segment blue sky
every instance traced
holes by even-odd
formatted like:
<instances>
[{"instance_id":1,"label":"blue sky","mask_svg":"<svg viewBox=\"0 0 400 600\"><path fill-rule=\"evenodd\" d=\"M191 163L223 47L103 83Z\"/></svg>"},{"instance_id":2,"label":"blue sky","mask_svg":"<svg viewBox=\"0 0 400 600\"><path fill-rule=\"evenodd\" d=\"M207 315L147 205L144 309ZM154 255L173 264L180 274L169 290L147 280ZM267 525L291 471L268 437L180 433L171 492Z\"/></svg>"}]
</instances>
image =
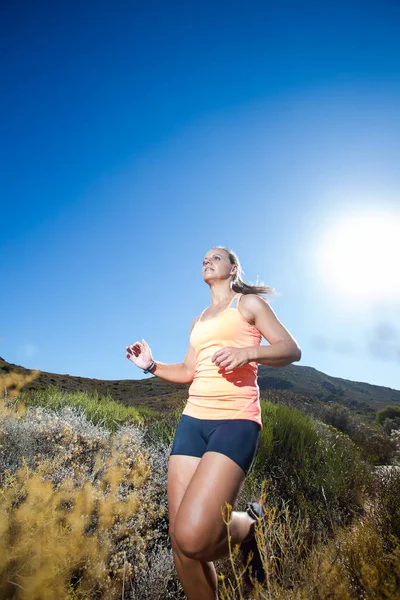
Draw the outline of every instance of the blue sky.
<instances>
[{"instance_id":1,"label":"blue sky","mask_svg":"<svg viewBox=\"0 0 400 600\"><path fill-rule=\"evenodd\" d=\"M280 292L270 304L303 349L301 365L311 366L330 375L400 389L400 293L398 285L400 214L400 11L394 2L279 3L266 2L138 3L137 2L29 3L6 7L1 20L2 69L1 232L0 355L8 361L46 371L106 379L131 379L145 376L125 358L125 345L146 338L156 359L168 363L184 360L191 321L209 302L209 291L200 274L203 255L214 245L223 244L237 251L248 282L263 281ZM352 222L354 235L335 246L346 224Z\"/></svg>"}]
</instances>

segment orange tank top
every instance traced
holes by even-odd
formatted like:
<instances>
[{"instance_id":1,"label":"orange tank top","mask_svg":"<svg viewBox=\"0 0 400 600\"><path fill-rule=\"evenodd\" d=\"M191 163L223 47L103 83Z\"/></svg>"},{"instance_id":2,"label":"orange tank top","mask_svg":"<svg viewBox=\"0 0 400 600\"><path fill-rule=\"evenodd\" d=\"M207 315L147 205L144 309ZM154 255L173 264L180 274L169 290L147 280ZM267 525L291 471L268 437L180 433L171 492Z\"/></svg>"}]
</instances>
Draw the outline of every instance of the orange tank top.
<instances>
[{"instance_id":1,"label":"orange tank top","mask_svg":"<svg viewBox=\"0 0 400 600\"><path fill-rule=\"evenodd\" d=\"M226 373L210 360L216 351L227 346L234 347L246 347L260 345L262 337L259 331L242 316L238 308L238 304L242 295L238 294L232 300L229 306L214 317L203 321L202 317L206 309L202 313L194 325L190 337L190 343L195 352L196 360L194 377L189 389L189 396L182 414L201 419L247 419L256 421L262 430L261 411L257 379L258 363L252 362Z\"/></svg>"}]
</instances>

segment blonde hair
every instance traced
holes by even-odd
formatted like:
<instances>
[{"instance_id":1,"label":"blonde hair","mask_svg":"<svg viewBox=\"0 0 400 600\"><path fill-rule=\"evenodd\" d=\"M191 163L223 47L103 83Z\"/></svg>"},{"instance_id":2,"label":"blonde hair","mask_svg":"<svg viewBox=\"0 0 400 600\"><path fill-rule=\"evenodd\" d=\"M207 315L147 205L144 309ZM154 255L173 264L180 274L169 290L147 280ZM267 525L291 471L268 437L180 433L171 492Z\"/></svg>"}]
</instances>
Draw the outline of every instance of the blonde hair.
<instances>
[{"instance_id":1,"label":"blonde hair","mask_svg":"<svg viewBox=\"0 0 400 600\"><path fill-rule=\"evenodd\" d=\"M251 285L244 282L242 276L244 273L237 255L232 249L220 245L214 247L223 250L228 254L231 264L238 266L237 273L233 277L232 284L232 288L235 292L245 294L270 295L278 295L279 293L273 288L263 284Z\"/></svg>"}]
</instances>

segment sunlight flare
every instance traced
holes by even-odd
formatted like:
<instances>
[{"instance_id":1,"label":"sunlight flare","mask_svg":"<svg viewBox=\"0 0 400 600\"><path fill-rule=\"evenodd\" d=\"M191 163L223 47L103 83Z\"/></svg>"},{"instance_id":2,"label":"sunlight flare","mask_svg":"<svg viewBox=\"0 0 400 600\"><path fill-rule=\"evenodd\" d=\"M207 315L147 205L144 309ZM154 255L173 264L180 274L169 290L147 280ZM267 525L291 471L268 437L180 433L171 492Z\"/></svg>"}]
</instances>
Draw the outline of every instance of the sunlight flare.
<instances>
[{"instance_id":1,"label":"sunlight flare","mask_svg":"<svg viewBox=\"0 0 400 600\"><path fill-rule=\"evenodd\" d=\"M377 212L372 213L344 216L337 220L329 229L324 231L321 238L317 255L317 269L334 297L341 296L359 301L385 299L400 300L400 215Z\"/></svg>"}]
</instances>

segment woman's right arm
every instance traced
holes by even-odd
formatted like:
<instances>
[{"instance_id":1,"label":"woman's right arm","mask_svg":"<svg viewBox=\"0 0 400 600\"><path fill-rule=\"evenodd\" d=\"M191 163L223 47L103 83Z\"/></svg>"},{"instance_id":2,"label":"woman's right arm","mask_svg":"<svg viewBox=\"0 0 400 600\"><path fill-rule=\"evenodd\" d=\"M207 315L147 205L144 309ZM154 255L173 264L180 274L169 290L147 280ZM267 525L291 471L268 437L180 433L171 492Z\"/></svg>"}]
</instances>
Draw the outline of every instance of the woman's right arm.
<instances>
[{"instance_id":1,"label":"woman's right arm","mask_svg":"<svg viewBox=\"0 0 400 600\"><path fill-rule=\"evenodd\" d=\"M195 355L193 348L189 345L189 346L183 363L171 364L167 364L156 361L156 367L152 370L152 374L165 380L171 382L184 384L191 383L194 377Z\"/></svg>"},{"instance_id":2,"label":"woman's right arm","mask_svg":"<svg viewBox=\"0 0 400 600\"><path fill-rule=\"evenodd\" d=\"M188 384L192 382L195 370L195 352L190 343L185 357L183 363L171 364L167 364L156 361L156 366L152 369L152 374L165 380L174 383ZM153 359L151 351L145 340L142 340L143 343L136 342L126 348L127 353L126 357L139 367L145 369L152 363ZM193 319L191 330L192 330L197 319Z\"/></svg>"}]
</instances>

